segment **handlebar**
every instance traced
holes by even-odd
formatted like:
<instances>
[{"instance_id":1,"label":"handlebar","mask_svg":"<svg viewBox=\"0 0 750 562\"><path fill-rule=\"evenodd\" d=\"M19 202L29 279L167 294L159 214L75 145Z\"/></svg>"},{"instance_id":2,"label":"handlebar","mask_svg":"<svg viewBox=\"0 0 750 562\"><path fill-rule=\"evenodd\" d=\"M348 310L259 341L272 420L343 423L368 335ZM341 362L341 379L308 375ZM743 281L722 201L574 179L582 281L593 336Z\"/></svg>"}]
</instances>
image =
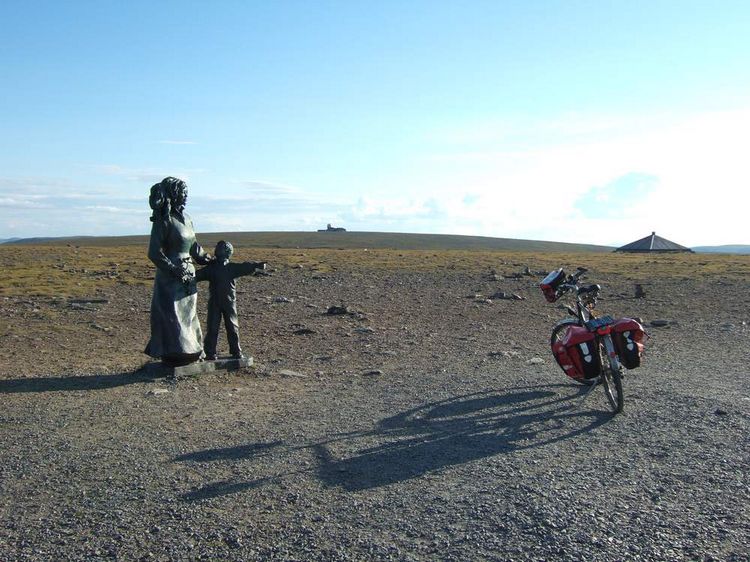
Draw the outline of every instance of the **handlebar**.
<instances>
[{"instance_id":1,"label":"handlebar","mask_svg":"<svg viewBox=\"0 0 750 562\"><path fill-rule=\"evenodd\" d=\"M578 267L576 273L569 275L568 277L558 288L559 291L564 292L575 289L578 290L578 282L584 275L588 270L583 267Z\"/></svg>"},{"instance_id":2,"label":"handlebar","mask_svg":"<svg viewBox=\"0 0 750 562\"><path fill-rule=\"evenodd\" d=\"M566 276L563 268L558 269L551 272L540 282L540 287L548 302L555 302L563 294L574 289L580 302L582 295L587 301L594 302L601 287L597 285L593 285L586 287L580 287L579 282L589 270L583 267L578 267L575 273Z\"/></svg>"},{"instance_id":3,"label":"handlebar","mask_svg":"<svg viewBox=\"0 0 750 562\"><path fill-rule=\"evenodd\" d=\"M582 267L578 267L577 272L568 276L568 278L557 288L560 294L570 291L575 290L578 297L580 297L588 295L588 298L596 299L601 289L601 285L595 284L581 287L577 284L588 270Z\"/></svg>"}]
</instances>

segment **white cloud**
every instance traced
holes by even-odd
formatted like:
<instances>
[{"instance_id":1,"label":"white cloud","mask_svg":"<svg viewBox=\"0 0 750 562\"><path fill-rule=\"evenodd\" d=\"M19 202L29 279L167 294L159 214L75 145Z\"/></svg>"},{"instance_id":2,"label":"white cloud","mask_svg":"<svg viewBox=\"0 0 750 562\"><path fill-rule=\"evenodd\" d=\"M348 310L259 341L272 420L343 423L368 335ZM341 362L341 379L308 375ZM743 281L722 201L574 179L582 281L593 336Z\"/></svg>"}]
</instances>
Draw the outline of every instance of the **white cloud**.
<instances>
[{"instance_id":1,"label":"white cloud","mask_svg":"<svg viewBox=\"0 0 750 562\"><path fill-rule=\"evenodd\" d=\"M335 222L347 206L346 202L331 196L306 191L296 187L265 180L233 180L228 194L200 194L193 196L189 205L197 228L203 232L214 231L301 230L314 230L325 226L326 222Z\"/></svg>"},{"instance_id":2,"label":"white cloud","mask_svg":"<svg viewBox=\"0 0 750 562\"><path fill-rule=\"evenodd\" d=\"M350 218L358 221L375 220L399 222L413 220L426 217L435 218L442 215L445 211L439 202L431 198L399 198L385 199L369 196L364 196L359 198L355 205L349 207L346 211Z\"/></svg>"},{"instance_id":3,"label":"white cloud","mask_svg":"<svg viewBox=\"0 0 750 562\"><path fill-rule=\"evenodd\" d=\"M622 126L624 119L613 119L610 134L599 136L606 127L587 126L583 129L597 130L595 140L586 138L569 141L576 127L567 130L559 123L554 126L562 130L560 143L543 142L520 149L503 141L499 147L469 145L431 154L424 162L429 172L411 183L423 186L422 191L446 203L456 194L472 194L478 201L472 207L449 204L449 216L443 223L446 231L463 226L470 218L477 222L476 232L499 236L524 237L605 244L626 242L656 230L682 244L749 242L744 215L747 207L750 172L744 162L750 134L750 109L703 114L679 118L659 116L650 119L640 118L638 127ZM633 195L633 203L614 216L608 207L613 201L598 201L599 219L596 212L597 202L591 204L585 217L575 204L596 189L631 174L643 174L653 178L652 189Z\"/></svg>"},{"instance_id":4,"label":"white cloud","mask_svg":"<svg viewBox=\"0 0 750 562\"><path fill-rule=\"evenodd\" d=\"M629 173L614 180L604 185L594 187L580 197L575 203L576 210L580 210L584 218L597 218L622 219L633 213L643 199L658 189L658 178L647 174Z\"/></svg>"},{"instance_id":5,"label":"white cloud","mask_svg":"<svg viewBox=\"0 0 750 562\"><path fill-rule=\"evenodd\" d=\"M137 198L115 188L81 185L64 178L0 178L0 224L4 227L0 237L14 237L126 234L148 230L142 225L148 222L149 211L146 196Z\"/></svg>"},{"instance_id":6,"label":"white cloud","mask_svg":"<svg viewBox=\"0 0 750 562\"><path fill-rule=\"evenodd\" d=\"M188 182L196 175L206 172L206 169L198 168L170 169L166 166L162 167L152 167L136 168L126 167L116 164L98 164L88 166L88 169L97 174L125 179L128 181L151 185L160 181L166 177L170 176L177 177Z\"/></svg>"},{"instance_id":7,"label":"white cloud","mask_svg":"<svg viewBox=\"0 0 750 562\"><path fill-rule=\"evenodd\" d=\"M549 123L535 120L482 124L435 133L425 140L422 155L403 156L403 169L389 169L384 162L382 172L353 184L351 191L335 195L269 179L233 180L209 177L202 168L163 171L160 167L131 168L114 164L89 167L85 183L63 178L0 178L0 223L6 226L0 237L87 234L126 234L148 231L148 188L168 174L186 178L198 176L190 185L188 209L200 231L261 230L315 230L330 222L354 230L370 230L455 233L617 245L645 236L652 231L684 245L731 243L750 243L745 217L750 199L750 169L745 163L750 134L750 108L685 116L665 115L638 117L565 116Z\"/></svg>"},{"instance_id":8,"label":"white cloud","mask_svg":"<svg viewBox=\"0 0 750 562\"><path fill-rule=\"evenodd\" d=\"M107 205L86 205L79 208L86 211L90 211L98 213L109 213L121 215L127 215L127 214L140 216L144 215L144 211L139 209Z\"/></svg>"}]
</instances>

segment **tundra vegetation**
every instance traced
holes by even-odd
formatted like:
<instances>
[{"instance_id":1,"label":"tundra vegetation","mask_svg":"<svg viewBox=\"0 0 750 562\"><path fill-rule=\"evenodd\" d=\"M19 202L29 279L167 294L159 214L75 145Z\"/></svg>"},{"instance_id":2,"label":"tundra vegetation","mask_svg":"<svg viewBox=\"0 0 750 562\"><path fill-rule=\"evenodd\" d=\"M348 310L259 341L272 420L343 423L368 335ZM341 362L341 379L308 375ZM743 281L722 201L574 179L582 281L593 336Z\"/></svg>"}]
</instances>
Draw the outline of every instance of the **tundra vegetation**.
<instances>
[{"instance_id":1,"label":"tundra vegetation","mask_svg":"<svg viewBox=\"0 0 750 562\"><path fill-rule=\"evenodd\" d=\"M155 379L139 370L145 362L153 268L145 256L145 238L52 241L42 245L0 245L0 396L0 560L98 559L513 560L743 560L750 550L749 399L746 363L750 315L750 255L629 255L570 245L435 248L435 239L367 239L367 248L329 238L304 249L302 239L284 233L248 244L241 236L223 233L198 236L207 249L222 237L234 243L236 261L268 261L269 273L238 280L241 347L257 361L253 369L178 380ZM642 318L650 334L642 367L625 374L625 413L612 418L600 391L587 396L556 366L547 346L552 325L566 314L559 304L546 304L537 285L544 271L587 266L590 281L602 284L601 312ZM200 317L205 326L206 288L199 288Z\"/></svg>"}]
</instances>

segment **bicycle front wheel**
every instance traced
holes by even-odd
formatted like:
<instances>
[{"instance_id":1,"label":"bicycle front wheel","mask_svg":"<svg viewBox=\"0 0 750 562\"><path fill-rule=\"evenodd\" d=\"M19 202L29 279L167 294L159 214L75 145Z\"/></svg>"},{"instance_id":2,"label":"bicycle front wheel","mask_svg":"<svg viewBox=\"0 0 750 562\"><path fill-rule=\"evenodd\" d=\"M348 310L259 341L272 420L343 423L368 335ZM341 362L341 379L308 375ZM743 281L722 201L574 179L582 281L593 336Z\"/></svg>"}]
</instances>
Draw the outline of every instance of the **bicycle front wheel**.
<instances>
[{"instance_id":1,"label":"bicycle front wheel","mask_svg":"<svg viewBox=\"0 0 750 562\"><path fill-rule=\"evenodd\" d=\"M551 336L550 341L550 345L553 346L557 342L562 340L570 326L578 326L580 325L576 319L569 318L559 322L559 323L554 326Z\"/></svg>"},{"instance_id":2,"label":"bicycle front wheel","mask_svg":"<svg viewBox=\"0 0 750 562\"><path fill-rule=\"evenodd\" d=\"M624 400L622 384L622 367L614 354L614 347L611 338L605 335L599 343L602 371L600 379L602 383L609 405L615 414L622 412L624 405Z\"/></svg>"}]
</instances>

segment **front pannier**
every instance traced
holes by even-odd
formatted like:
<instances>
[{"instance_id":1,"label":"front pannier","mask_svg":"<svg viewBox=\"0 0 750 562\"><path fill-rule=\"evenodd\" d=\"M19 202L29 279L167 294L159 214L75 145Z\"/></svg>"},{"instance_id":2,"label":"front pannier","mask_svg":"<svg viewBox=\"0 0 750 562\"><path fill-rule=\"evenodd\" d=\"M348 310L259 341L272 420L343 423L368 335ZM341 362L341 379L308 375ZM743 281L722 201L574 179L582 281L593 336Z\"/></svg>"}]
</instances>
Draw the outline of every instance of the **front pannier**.
<instances>
[{"instance_id":1,"label":"front pannier","mask_svg":"<svg viewBox=\"0 0 750 562\"><path fill-rule=\"evenodd\" d=\"M616 321L612 328L611 332L614 345L620 361L627 369L639 368L644 347L645 332L641 324L633 319L627 318L623 318Z\"/></svg>"},{"instance_id":2,"label":"front pannier","mask_svg":"<svg viewBox=\"0 0 750 562\"><path fill-rule=\"evenodd\" d=\"M595 378L599 376L601 372L600 357L597 346L596 335L583 327L577 326L570 326L563 338L552 346L553 353L559 365L568 376L577 380Z\"/></svg>"},{"instance_id":3,"label":"front pannier","mask_svg":"<svg viewBox=\"0 0 750 562\"><path fill-rule=\"evenodd\" d=\"M583 373L577 368L569 354L567 349L562 342L559 341L553 344L552 349L553 354L558 364L568 376L574 379L579 380L583 379Z\"/></svg>"}]
</instances>

